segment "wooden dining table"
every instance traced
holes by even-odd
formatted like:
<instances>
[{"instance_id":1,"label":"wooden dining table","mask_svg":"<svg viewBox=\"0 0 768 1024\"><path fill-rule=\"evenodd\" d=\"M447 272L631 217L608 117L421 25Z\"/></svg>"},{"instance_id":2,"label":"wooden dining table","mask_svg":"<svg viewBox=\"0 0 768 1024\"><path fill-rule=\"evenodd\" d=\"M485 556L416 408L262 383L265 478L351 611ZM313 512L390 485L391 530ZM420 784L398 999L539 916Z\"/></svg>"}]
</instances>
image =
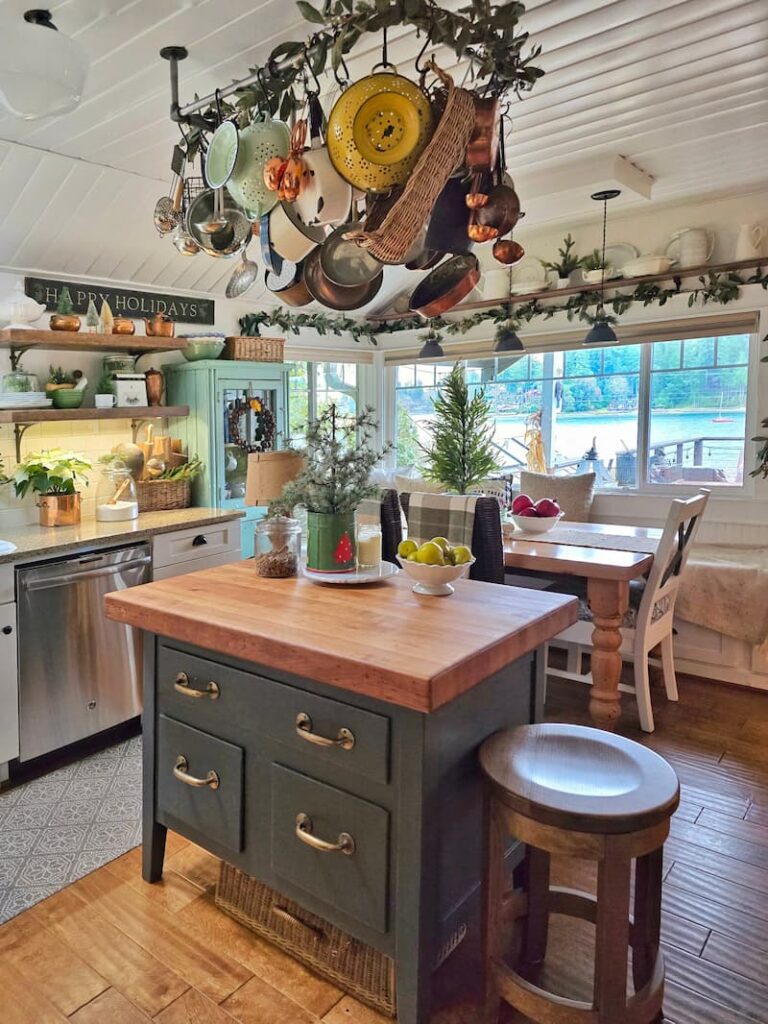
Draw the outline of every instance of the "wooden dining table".
<instances>
[{"instance_id":1,"label":"wooden dining table","mask_svg":"<svg viewBox=\"0 0 768 1024\"><path fill-rule=\"evenodd\" d=\"M504 537L504 567L540 574L581 577L586 580L587 598L594 624L591 655L592 684L589 708L590 716L597 727L613 731L621 713L619 685L622 671L621 626L629 605L629 582L646 576L652 567L654 556L652 552L663 532L658 529L610 524L562 522L549 533L541 535L525 534L519 531ZM559 536L567 536L568 543L559 541Z\"/></svg>"}]
</instances>

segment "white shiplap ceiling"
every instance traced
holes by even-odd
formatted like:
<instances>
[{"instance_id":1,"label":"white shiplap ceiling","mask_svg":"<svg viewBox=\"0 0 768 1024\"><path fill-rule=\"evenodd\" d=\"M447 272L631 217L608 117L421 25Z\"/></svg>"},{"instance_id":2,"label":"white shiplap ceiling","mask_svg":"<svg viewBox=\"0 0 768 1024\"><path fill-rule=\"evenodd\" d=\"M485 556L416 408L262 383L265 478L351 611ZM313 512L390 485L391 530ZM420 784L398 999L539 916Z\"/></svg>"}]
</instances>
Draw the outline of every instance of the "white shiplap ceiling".
<instances>
[{"instance_id":1,"label":"white shiplap ceiling","mask_svg":"<svg viewBox=\"0 0 768 1024\"><path fill-rule=\"evenodd\" d=\"M0 115L0 268L90 277L206 293L222 293L233 263L178 255L168 239L158 239L150 215L156 198L167 189L170 150L179 130L168 121L168 67L157 55L162 45L185 44L191 55L180 67L182 101L246 73L249 64L262 62L278 41L307 34L291 0L63 0L50 5L60 30L79 39L90 58L90 71L83 103L69 115L31 123ZM526 227L555 218L563 223L593 215L587 195L602 183L603 170L621 154L653 179L652 203L750 191L768 182L768 5L767 0L530 0L523 24L543 50L540 62L547 73L530 95L513 105L513 131L508 140L508 161L528 214ZM391 41L392 60L407 61L421 44L405 30ZM380 55L369 39L349 65L354 77L364 74ZM29 0L0 0L0 29L30 6ZM617 204L648 202L627 191ZM452 68L451 54L440 54L443 65ZM257 287L247 297L259 299Z\"/></svg>"}]
</instances>

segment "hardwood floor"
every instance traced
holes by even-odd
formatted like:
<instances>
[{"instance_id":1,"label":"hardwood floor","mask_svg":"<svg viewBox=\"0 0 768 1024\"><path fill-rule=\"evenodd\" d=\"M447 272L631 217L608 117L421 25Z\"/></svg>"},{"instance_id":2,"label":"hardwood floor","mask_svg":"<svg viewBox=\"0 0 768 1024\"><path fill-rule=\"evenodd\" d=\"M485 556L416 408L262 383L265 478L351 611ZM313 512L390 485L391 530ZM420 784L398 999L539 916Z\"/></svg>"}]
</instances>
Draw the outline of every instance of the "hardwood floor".
<instances>
[{"instance_id":1,"label":"hardwood floor","mask_svg":"<svg viewBox=\"0 0 768 1024\"><path fill-rule=\"evenodd\" d=\"M212 894L217 872L216 859L179 837L172 836L164 881L153 886L141 882L137 849L56 894L0 928L0 1020L5 1024L238 1024L380 1024L386 1021L216 910ZM641 735L631 698L626 697L620 731L656 749L672 763L682 779L683 799L666 849L663 935L667 966L666 1022L679 1024L768 1024L768 695L682 678L680 705L669 705L655 689L657 732L650 736ZM585 924L554 918L546 981L564 995L587 996L593 937ZM588 724L586 692L578 686L557 680L550 685L547 718ZM583 862L563 861L555 865L554 882L590 888L595 874ZM437 1010L434 1024L478 1024L475 1006L459 1002ZM508 1013L506 1023L523 1019Z\"/></svg>"}]
</instances>

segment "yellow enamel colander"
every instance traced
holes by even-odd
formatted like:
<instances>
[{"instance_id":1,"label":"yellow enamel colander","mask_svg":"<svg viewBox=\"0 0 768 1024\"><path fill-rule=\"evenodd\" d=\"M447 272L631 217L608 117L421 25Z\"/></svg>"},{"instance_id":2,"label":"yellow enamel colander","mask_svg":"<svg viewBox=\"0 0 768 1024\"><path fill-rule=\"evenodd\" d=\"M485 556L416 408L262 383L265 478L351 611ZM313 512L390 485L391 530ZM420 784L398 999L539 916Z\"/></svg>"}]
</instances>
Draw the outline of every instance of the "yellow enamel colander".
<instances>
[{"instance_id":1,"label":"yellow enamel colander","mask_svg":"<svg viewBox=\"0 0 768 1024\"><path fill-rule=\"evenodd\" d=\"M405 183L434 130L434 117L428 97L418 86L405 77L393 72L381 72L369 76L353 84L340 95L329 116L326 139L329 156L337 172L354 187L369 192L383 192Z\"/></svg>"}]
</instances>

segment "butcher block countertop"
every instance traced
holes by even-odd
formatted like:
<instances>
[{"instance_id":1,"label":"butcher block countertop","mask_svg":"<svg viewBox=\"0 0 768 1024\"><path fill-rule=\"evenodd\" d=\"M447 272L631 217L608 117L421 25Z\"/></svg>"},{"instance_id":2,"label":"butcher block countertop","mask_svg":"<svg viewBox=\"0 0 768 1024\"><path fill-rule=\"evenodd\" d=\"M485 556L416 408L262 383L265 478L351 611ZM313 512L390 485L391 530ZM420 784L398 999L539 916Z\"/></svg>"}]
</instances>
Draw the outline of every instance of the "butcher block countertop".
<instances>
[{"instance_id":1,"label":"butcher block countertop","mask_svg":"<svg viewBox=\"0 0 768 1024\"><path fill-rule=\"evenodd\" d=\"M108 617L153 633L229 656L287 672L422 712L435 710L550 639L577 620L577 600L558 594L463 580L449 598L414 595L411 582L403 573L385 583L355 587L316 584L302 577L277 580L258 577L250 561L218 567L109 594L105 599Z\"/></svg>"}]
</instances>

